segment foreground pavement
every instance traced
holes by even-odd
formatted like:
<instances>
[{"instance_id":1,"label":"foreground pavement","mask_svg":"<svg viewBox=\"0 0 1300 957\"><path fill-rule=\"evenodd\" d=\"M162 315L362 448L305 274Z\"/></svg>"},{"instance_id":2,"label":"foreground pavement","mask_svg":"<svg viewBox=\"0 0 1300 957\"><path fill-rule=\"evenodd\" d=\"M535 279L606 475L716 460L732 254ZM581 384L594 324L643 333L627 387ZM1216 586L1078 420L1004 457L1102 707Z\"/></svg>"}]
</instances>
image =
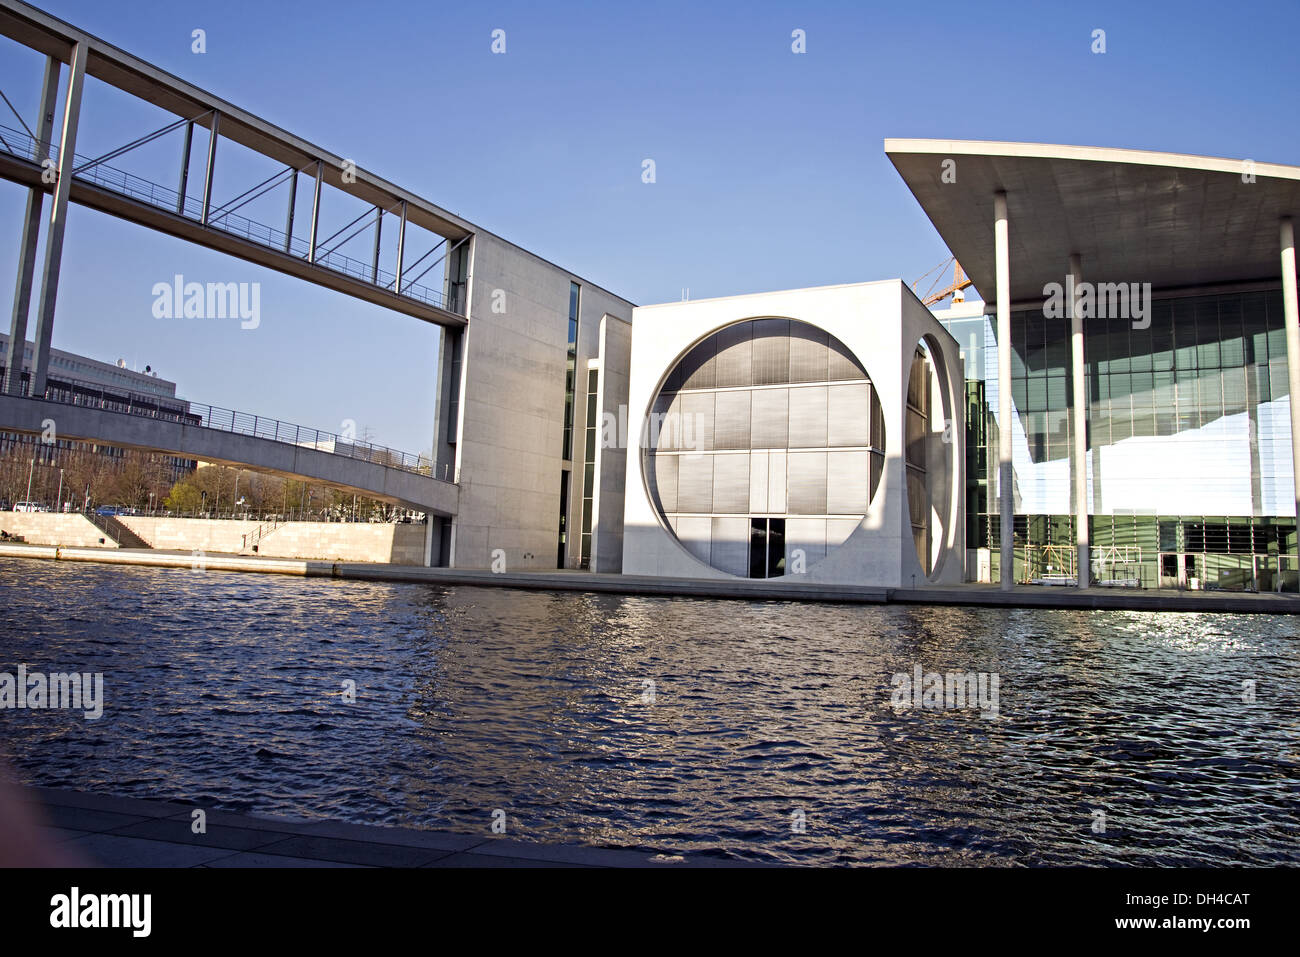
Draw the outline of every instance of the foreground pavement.
<instances>
[{"instance_id":1,"label":"foreground pavement","mask_svg":"<svg viewBox=\"0 0 1300 957\"><path fill-rule=\"evenodd\" d=\"M741 866L737 861L568 845L545 845L486 835L480 836L329 821L299 821L206 809L206 834L193 834L193 805L32 786L22 790L23 799L40 809L46 823L40 826L47 843L54 844L70 866L169 868L436 867L508 868L521 867L636 867L663 868Z\"/></svg>"},{"instance_id":2,"label":"foreground pavement","mask_svg":"<svg viewBox=\"0 0 1300 957\"><path fill-rule=\"evenodd\" d=\"M1293 614L1300 613L1300 596L1292 594L1121 588L1018 585L1006 591L994 585L974 583L914 588L883 588L762 580L702 580L557 570L504 572L367 563L337 562L209 553L196 560L192 553L144 549L74 547L0 543L0 557L72 561L192 569L199 560L205 570L268 573L340 579L506 587L539 590L750 600L806 601L869 604L891 603L1032 608Z\"/></svg>"}]
</instances>

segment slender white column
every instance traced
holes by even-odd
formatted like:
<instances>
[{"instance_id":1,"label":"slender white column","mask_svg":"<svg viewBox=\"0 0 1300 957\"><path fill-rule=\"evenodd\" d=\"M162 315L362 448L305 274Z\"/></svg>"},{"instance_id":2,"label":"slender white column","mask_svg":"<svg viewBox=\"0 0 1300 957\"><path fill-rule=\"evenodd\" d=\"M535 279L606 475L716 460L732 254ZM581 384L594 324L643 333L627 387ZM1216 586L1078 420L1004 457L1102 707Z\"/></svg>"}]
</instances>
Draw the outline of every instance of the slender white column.
<instances>
[{"instance_id":1,"label":"slender white column","mask_svg":"<svg viewBox=\"0 0 1300 957\"><path fill-rule=\"evenodd\" d=\"M1014 548L1013 543L1014 505L1012 467L1012 422L1013 414L1011 376L1011 295L1009 285L1009 254L1007 201L1005 192L999 191L995 196L996 308L997 314L999 413L998 480L1000 529L999 560L1001 589L1010 589L1014 583Z\"/></svg>"},{"instance_id":2,"label":"slender white column","mask_svg":"<svg viewBox=\"0 0 1300 957\"><path fill-rule=\"evenodd\" d=\"M1073 431L1073 481L1075 504L1076 548L1076 575L1078 588L1087 588L1090 584L1090 544L1088 519L1087 438L1088 402L1086 386L1083 322L1077 307L1081 277L1081 256L1074 254L1068 258L1069 292L1066 298L1066 306L1071 323L1071 351L1073 384L1071 410L1071 427Z\"/></svg>"},{"instance_id":3,"label":"slender white column","mask_svg":"<svg viewBox=\"0 0 1300 957\"><path fill-rule=\"evenodd\" d=\"M21 373L24 365L28 323L44 195L43 188L33 186L29 189L22 236L10 336L5 359L8 394L21 395ZM49 57L46 64L36 134L37 140L32 159L39 164L48 157L48 142L52 133L61 64L55 57Z\"/></svg>"},{"instance_id":4,"label":"slender white column","mask_svg":"<svg viewBox=\"0 0 1300 957\"><path fill-rule=\"evenodd\" d=\"M49 361L63 245L69 206L69 199L75 165L75 151L81 102L89 47L84 41L73 45L58 156L58 176L55 186L46 243L41 296L37 316L37 324L29 394L37 397L44 396Z\"/></svg>"},{"instance_id":5,"label":"slender white column","mask_svg":"<svg viewBox=\"0 0 1300 957\"><path fill-rule=\"evenodd\" d=\"M1288 374L1289 384L1293 470L1298 521L1300 521L1300 307L1298 303L1294 228L1291 217L1283 217L1280 224L1280 237Z\"/></svg>"}]
</instances>

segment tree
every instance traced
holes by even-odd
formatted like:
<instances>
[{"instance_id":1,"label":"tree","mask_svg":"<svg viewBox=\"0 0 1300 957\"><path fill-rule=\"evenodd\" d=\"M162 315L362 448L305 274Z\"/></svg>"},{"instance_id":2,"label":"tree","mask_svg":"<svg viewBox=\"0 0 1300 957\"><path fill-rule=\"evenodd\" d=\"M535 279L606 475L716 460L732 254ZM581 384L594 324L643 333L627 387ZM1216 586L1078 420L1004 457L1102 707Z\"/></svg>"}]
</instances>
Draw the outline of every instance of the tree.
<instances>
[{"instance_id":1,"label":"tree","mask_svg":"<svg viewBox=\"0 0 1300 957\"><path fill-rule=\"evenodd\" d=\"M164 506L168 509L175 512L197 511L201 507L202 499L201 491L193 485L186 481L179 481L173 485L164 502Z\"/></svg>"}]
</instances>

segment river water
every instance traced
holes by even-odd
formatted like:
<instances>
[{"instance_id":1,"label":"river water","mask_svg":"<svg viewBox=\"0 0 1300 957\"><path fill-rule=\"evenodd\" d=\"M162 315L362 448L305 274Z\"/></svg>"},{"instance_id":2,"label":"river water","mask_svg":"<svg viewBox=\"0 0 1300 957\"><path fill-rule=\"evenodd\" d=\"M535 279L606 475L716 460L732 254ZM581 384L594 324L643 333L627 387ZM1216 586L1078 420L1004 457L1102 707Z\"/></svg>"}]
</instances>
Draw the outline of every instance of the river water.
<instances>
[{"instance_id":1,"label":"river water","mask_svg":"<svg viewBox=\"0 0 1300 957\"><path fill-rule=\"evenodd\" d=\"M0 670L103 672L105 705L98 721L69 710L0 710L0 746L27 783L188 802L236 811L487 833L498 810L516 838L785 863L980 865L1045 864L1213 865L1300 862L1300 642L1291 616L976 609L717 601L339 581L249 574L0 559ZM896 707L894 675L911 675L979 672L997 678L996 712L913 699Z\"/></svg>"}]
</instances>

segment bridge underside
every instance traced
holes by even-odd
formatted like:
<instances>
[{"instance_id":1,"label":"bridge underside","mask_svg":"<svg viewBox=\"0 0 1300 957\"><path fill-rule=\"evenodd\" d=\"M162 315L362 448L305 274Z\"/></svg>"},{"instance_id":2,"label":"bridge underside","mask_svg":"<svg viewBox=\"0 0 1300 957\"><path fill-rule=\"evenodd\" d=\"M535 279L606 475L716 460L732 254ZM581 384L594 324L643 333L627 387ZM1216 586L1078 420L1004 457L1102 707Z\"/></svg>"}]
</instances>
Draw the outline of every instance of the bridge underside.
<instances>
[{"instance_id":1,"label":"bridge underside","mask_svg":"<svg viewBox=\"0 0 1300 957\"><path fill-rule=\"evenodd\" d=\"M289 443L182 423L23 397L0 395L0 430L39 435L46 431L46 423L52 420L57 438L163 453L236 467L244 467L292 479L322 482L350 492L438 516L454 516L457 510L458 486L422 474Z\"/></svg>"}]
</instances>

